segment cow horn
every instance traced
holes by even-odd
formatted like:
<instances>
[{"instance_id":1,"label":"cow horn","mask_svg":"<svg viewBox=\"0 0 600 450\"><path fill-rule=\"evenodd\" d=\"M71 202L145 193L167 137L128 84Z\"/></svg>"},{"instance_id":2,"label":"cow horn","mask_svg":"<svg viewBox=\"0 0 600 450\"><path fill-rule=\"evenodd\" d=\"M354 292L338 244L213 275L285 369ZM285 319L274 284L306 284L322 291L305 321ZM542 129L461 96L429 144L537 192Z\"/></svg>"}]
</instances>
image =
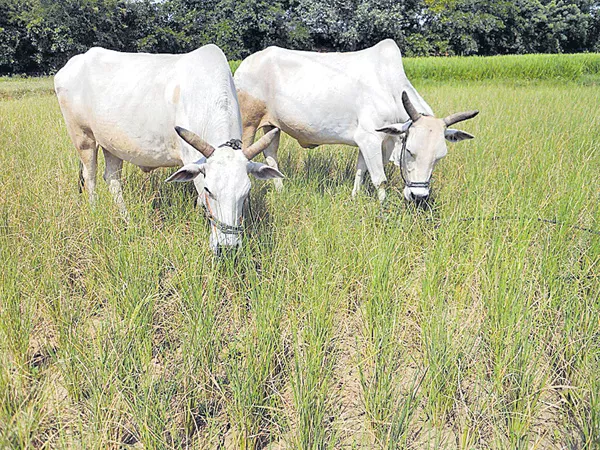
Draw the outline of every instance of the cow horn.
<instances>
[{"instance_id":1,"label":"cow horn","mask_svg":"<svg viewBox=\"0 0 600 450\"><path fill-rule=\"evenodd\" d=\"M448 127L459 122L467 120L473 118L480 112L476 110L471 110L473 111L469 111L452 114L443 119L444 123Z\"/></svg>"},{"instance_id":2,"label":"cow horn","mask_svg":"<svg viewBox=\"0 0 600 450\"><path fill-rule=\"evenodd\" d=\"M411 120L414 122L421 118L421 114L419 113L411 102L406 91L403 91L402 96L402 101L403 105Z\"/></svg>"},{"instance_id":3,"label":"cow horn","mask_svg":"<svg viewBox=\"0 0 600 450\"><path fill-rule=\"evenodd\" d=\"M188 130L181 127L176 126L175 130L182 139L201 153L207 158L211 156L215 149L209 144L202 139L194 133Z\"/></svg>"},{"instance_id":4,"label":"cow horn","mask_svg":"<svg viewBox=\"0 0 600 450\"><path fill-rule=\"evenodd\" d=\"M245 155L248 160L251 160L266 149L270 145L273 140L279 136L280 130L277 128L275 128L270 131L264 134L259 140L249 147L243 150L243 154Z\"/></svg>"}]
</instances>

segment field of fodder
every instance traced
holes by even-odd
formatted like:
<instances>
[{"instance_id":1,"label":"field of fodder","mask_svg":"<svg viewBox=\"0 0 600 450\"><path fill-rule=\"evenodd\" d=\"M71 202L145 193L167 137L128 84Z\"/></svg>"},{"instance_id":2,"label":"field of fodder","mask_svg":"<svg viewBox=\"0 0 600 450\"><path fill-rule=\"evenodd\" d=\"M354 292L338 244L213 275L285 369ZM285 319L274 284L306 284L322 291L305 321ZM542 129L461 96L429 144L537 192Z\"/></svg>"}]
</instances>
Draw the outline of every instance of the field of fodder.
<instances>
[{"instance_id":1,"label":"field of fodder","mask_svg":"<svg viewBox=\"0 0 600 450\"><path fill-rule=\"evenodd\" d=\"M24 77L0 77L0 101L5 100L18 99L34 95L47 95L53 93L53 79L50 77L40 77L42 78Z\"/></svg>"},{"instance_id":2,"label":"field of fodder","mask_svg":"<svg viewBox=\"0 0 600 450\"><path fill-rule=\"evenodd\" d=\"M0 448L371 449L599 449L600 443L600 236L577 228L600 229L600 91L594 87L556 81L525 83L485 81L416 84L438 115L474 108L482 110L478 118L460 125L477 139L450 146L448 156L436 167L432 209L416 210L402 202L399 172L390 166L389 201L381 208L368 181L364 195L350 198L357 150L337 145L306 150L284 137L279 167L287 175L284 192L276 193L269 182L253 181L244 248L235 258L214 259L208 247L208 223L196 207L192 186L163 184L172 169L145 174L129 164L125 168L125 199L130 211L129 225L122 221L104 183L100 180L95 208L78 191L78 160L53 95L32 95L0 102Z\"/></svg>"},{"instance_id":3,"label":"field of fodder","mask_svg":"<svg viewBox=\"0 0 600 450\"><path fill-rule=\"evenodd\" d=\"M469 57L415 58L405 58L405 68L410 79L443 81L454 80L474 81L483 80L572 80L578 80L587 83L593 82L597 83L600 79L600 54L567 54L555 55L545 54L523 55L507 55L487 57L481 57L473 56Z\"/></svg>"},{"instance_id":4,"label":"field of fodder","mask_svg":"<svg viewBox=\"0 0 600 450\"><path fill-rule=\"evenodd\" d=\"M507 55L482 57L478 56L460 57L403 57L406 74L412 82L425 81L436 81L440 82L459 81L506 80L520 81L547 80L577 81L583 84L597 84L600 80L600 54L596 53L586 54L559 54ZM230 68L234 73L242 61L230 61Z\"/></svg>"}]
</instances>

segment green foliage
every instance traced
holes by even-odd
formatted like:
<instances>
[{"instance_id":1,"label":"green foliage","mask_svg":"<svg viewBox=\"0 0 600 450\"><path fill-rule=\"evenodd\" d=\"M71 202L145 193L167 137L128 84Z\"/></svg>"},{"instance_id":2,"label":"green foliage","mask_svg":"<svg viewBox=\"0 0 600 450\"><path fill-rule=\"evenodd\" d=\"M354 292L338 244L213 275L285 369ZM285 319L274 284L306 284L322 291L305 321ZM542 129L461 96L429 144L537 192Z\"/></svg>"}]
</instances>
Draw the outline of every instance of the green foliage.
<instances>
[{"instance_id":1,"label":"green foliage","mask_svg":"<svg viewBox=\"0 0 600 450\"><path fill-rule=\"evenodd\" d=\"M333 51L351 51L368 47L385 38L394 38L406 56L451 55L486 55L524 53L568 53L600 50L600 10L595 2L587 0L502 0L491 2L480 0L353 0L349 1L285 0L162 0L0 0L0 74L37 73L52 73L64 65L69 58L94 46L100 46L120 51L178 53L190 51L208 43L217 44L231 59L241 59L270 45L276 45L294 49Z\"/></svg>"},{"instance_id":2,"label":"green foliage","mask_svg":"<svg viewBox=\"0 0 600 450\"><path fill-rule=\"evenodd\" d=\"M600 54L577 54L573 55L510 55L486 57L479 56L442 58L438 57L416 58L404 58L404 65L408 78L414 82L420 80L448 81L504 80L578 80L592 82L600 82Z\"/></svg>"}]
</instances>

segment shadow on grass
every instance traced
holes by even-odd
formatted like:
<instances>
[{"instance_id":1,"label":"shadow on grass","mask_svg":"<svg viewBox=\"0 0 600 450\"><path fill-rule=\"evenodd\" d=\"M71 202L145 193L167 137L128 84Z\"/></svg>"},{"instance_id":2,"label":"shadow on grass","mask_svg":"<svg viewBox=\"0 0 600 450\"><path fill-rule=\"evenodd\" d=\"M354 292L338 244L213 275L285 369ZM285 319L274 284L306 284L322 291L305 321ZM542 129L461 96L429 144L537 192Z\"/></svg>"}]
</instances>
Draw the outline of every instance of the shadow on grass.
<instances>
[{"instance_id":1,"label":"shadow on grass","mask_svg":"<svg viewBox=\"0 0 600 450\"><path fill-rule=\"evenodd\" d=\"M302 149L296 143L291 149L289 144L282 148L279 154L279 167L289 181L302 183L308 186L315 186L320 193L324 193L328 189L337 187L353 181L356 169L357 149L351 147L335 145L320 146L313 149Z\"/></svg>"}]
</instances>

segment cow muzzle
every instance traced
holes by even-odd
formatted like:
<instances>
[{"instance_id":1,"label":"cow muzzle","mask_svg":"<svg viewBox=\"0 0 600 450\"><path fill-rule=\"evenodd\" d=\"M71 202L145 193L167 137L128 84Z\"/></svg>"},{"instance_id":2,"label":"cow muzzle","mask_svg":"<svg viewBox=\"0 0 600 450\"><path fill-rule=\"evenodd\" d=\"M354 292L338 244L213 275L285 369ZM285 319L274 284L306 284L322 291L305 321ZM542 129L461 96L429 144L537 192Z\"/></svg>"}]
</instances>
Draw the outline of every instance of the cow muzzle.
<instances>
[{"instance_id":1,"label":"cow muzzle","mask_svg":"<svg viewBox=\"0 0 600 450\"><path fill-rule=\"evenodd\" d=\"M411 187L405 186L404 191L404 196L406 200L415 204L419 206L424 206L428 201L430 197L430 192L429 188L421 187Z\"/></svg>"},{"instance_id":2,"label":"cow muzzle","mask_svg":"<svg viewBox=\"0 0 600 450\"><path fill-rule=\"evenodd\" d=\"M241 244L238 244L233 246L229 246L218 244L214 247L213 248L213 252L215 256L219 258L234 254L237 249L241 248Z\"/></svg>"},{"instance_id":3,"label":"cow muzzle","mask_svg":"<svg viewBox=\"0 0 600 450\"><path fill-rule=\"evenodd\" d=\"M215 238L211 237L211 247L215 256L220 257L233 253L237 249L241 247L241 238L238 236L234 236L226 235L224 236L218 236Z\"/></svg>"}]
</instances>

